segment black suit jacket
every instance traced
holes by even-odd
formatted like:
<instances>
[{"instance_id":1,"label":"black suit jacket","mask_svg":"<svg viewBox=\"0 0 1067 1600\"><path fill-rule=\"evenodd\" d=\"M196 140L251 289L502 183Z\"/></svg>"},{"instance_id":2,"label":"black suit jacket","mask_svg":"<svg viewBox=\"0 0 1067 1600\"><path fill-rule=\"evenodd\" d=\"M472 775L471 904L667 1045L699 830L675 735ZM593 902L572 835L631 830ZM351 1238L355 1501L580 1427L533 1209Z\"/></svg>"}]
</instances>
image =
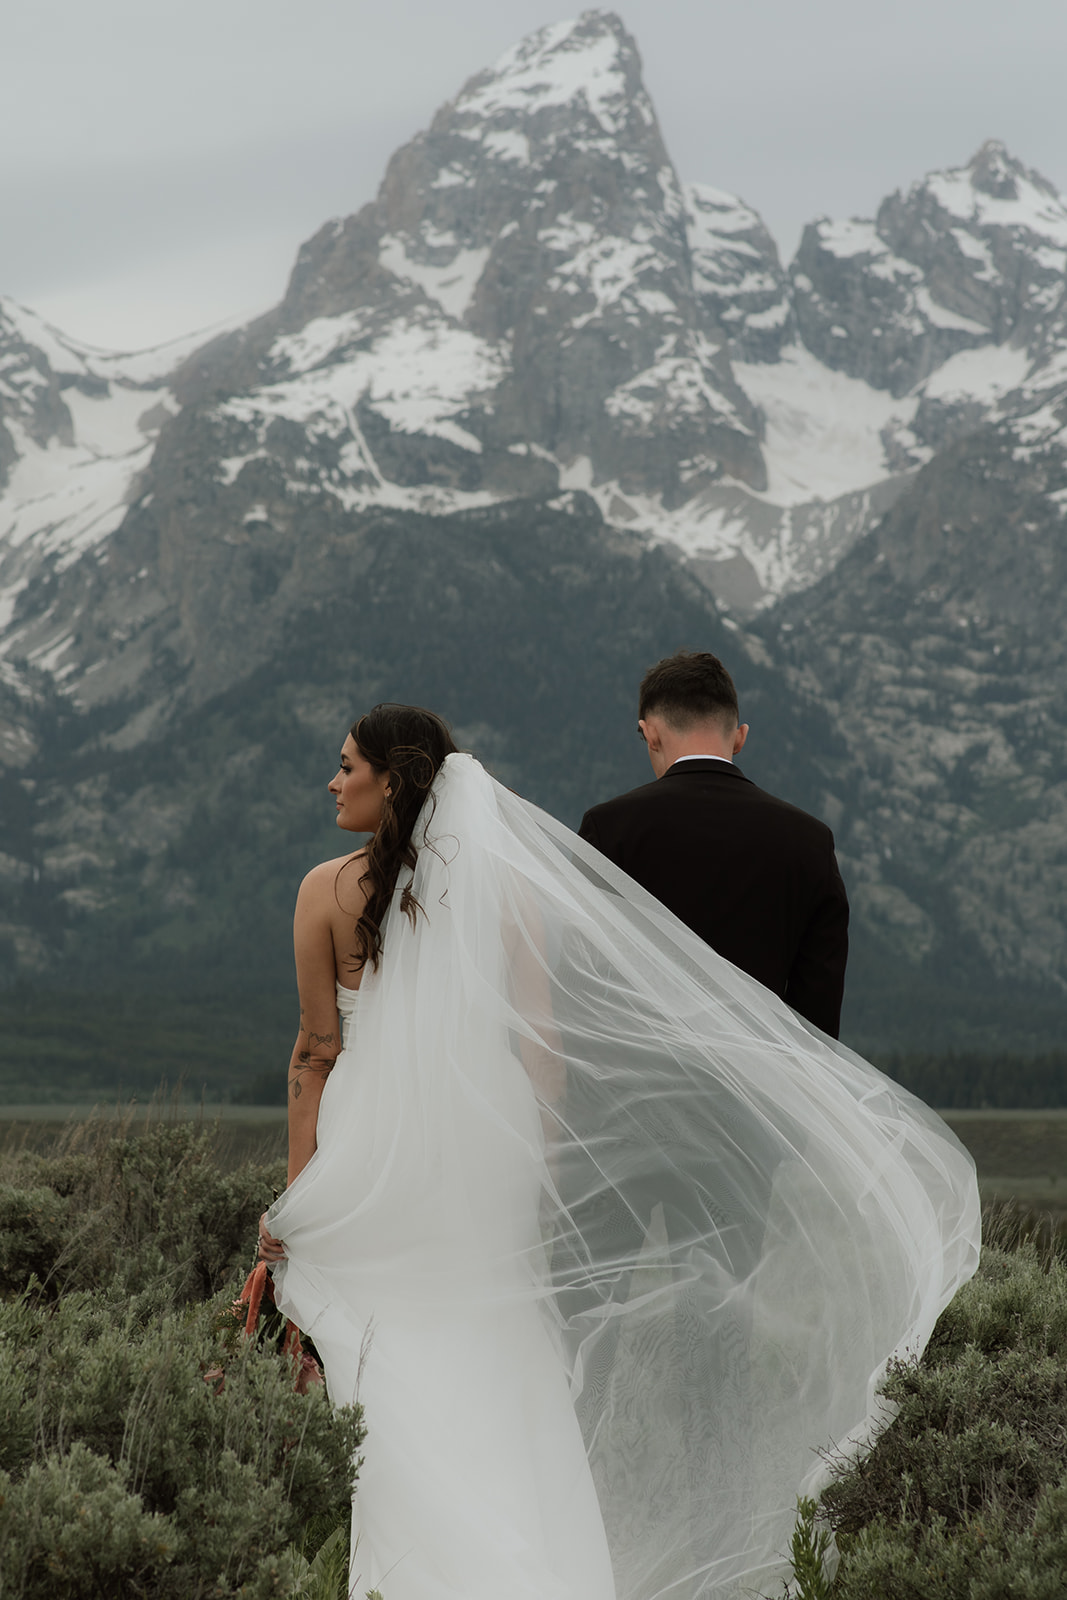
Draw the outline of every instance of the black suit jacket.
<instances>
[{"instance_id":1,"label":"black suit jacket","mask_svg":"<svg viewBox=\"0 0 1067 1600\"><path fill-rule=\"evenodd\" d=\"M798 1012L834 1038L838 1036L848 945L848 902L836 860L831 830L816 818L758 788L733 764L712 759L677 762L660 779L586 811L579 832L586 840L649 891L718 952L776 993Z\"/></svg>"}]
</instances>

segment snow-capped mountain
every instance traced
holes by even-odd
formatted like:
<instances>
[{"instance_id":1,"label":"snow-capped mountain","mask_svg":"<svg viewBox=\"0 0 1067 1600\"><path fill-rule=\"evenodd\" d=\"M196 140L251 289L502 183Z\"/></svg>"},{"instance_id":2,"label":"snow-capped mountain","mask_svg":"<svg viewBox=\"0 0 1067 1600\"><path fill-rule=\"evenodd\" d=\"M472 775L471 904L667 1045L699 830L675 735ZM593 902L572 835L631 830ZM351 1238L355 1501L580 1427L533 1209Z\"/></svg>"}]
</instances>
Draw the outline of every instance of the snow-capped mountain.
<instances>
[{"instance_id":1,"label":"snow-capped mountain","mask_svg":"<svg viewBox=\"0 0 1067 1600\"><path fill-rule=\"evenodd\" d=\"M1046 180L1010 157L1001 143L990 140L965 168L937 173L884 201L874 222L816 223L806 230L791 273L797 324L805 344L827 365L899 397L923 393L933 372L944 372L931 397L935 400L982 390L983 362L958 359L995 348L1018 352L1017 364L988 383L1000 395L1015 387L1045 349L1057 310L1062 310L1067 254L1067 203Z\"/></svg>"},{"instance_id":2,"label":"snow-capped mountain","mask_svg":"<svg viewBox=\"0 0 1067 1600\"><path fill-rule=\"evenodd\" d=\"M1067 261L1067 201L992 140L963 168L936 173L883 203L875 221L821 221L808 226L788 276L777 273L778 300L769 298L777 262L754 238L753 277L766 286L753 337L743 316L731 344L736 378L766 419L762 440L768 475L763 493L719 488L710 496L722 505L683 536L687 548L733 565L710 570L720 597L749 609L804 587L830 568L895 498L910 474L951 439L995 418L1017 418L1023 435L1045 424L1029 420L1064 391L1064 304ZM771 327L780 333L778 345L767 342Z\"/></svg>"},{"instance_id":3,"label":"snow-capped mountain","mask_svg":"<svg viewBox=\"0 0 1067 1600\"><path fill-rule=\"evenodd\" d=\"M102 352L70 339L12 300L0 296L0 642L0 672L9 686L19 680L11 658L62 683L76 666L68 651L73 635L26 592L33 587L38 597L83 560L100 560L126 515L138 476L149 467L161 427L177 410L167 377L204 339L197 335L148 351L126 356Z\"/></svg>"},{"instance_id":4,"label":"snow-capped mountain","mask_svg":"<svg viewBox=\"0 0 1067 1600\"><path fill-rule=\"evenodd\" d=\"M590 492L608 521L684 550L720 601L743 616L827 572L940 444L986 417L1034 413L1067 382L1067 334L1063 298L1067 205L1044 180L989 143L966 168L937 174L884 202L874 222L818 222L808 227L789 273L758 215L731 195L678 179L664 147L633 43L615 16L593 11L533 35L468 84L390 163L377 200L357 215L325 226L300 252L285 300L275 312L180 361L181 349L122 359L84 350L11 307L0 325L9 421L0 460L13 474L2 503L13 530L0 561L0 602L7 610L38 559L64 562L117 527L130 485L151 458L151 440L177 399L203 465L218 483L216 515L240 528L268 520L271 498L327 494L347 514L379 507L442 514L569 488ZM155 458L153 493L166 492L168 447ZM43 660L60 642L39 638ZM66 448L83 452L68 473Z\"/></svg>"},{"instance_id":5,"label":"snow-capped mountain","mask_svg":"<svg viewBox=\"0 0 1067 1600\"><path fill-rule=\"evenodd\" d=\"M1067 382L1067 325L1063 302L1067 206L1050 185L990 142L966 168L936 174L884 202L875 221L811 224L788 274L760 217L734 197L677 179L641 79L637 49L614 15L593 12L534 34L469 83L389 165L378 199L356 216L327 225L300 252L286 298L274 314L213 343L182 367L180 347L133 359L87 351L6 302L0 316L5 540L0 559L0 615L40 558L64 565L119 524L131 483L151 459L151 441L174 406L166 379L197 424L198 448L241 527L270 492L327 494L346 512L386 507L444 514L522 495L584 488L608 520L685 550L722 603L744 613L808 584L830 568L940 444L989 416L1035 412Z\"/></svg>"},{"instance_id":6,"label":"snow-capped mountain","mask_svg":"<svg viewBox=\"0 0 1067 1600\"><path fill-rule=\"evenodd\" d=\"M589 12L576 23L545 28L477 77L390 163L378 199L353 218L326 227L301 250L284 304L244 344L219 353L211 368L212 424L230 438L228 461L255 461L276 417L298 423L329 462L333 491L351 508L384 503L437 511L556 488L589 488L624 521L635 518L627 493L661 503L690 499L702 483L729 473L743 482L762 483L758 414L735 382L720 336L708 329L693 286L685 200L643 86L635 47L614 16Z\"/></svg>"},{"instance_id":7,"label":"snow-capped mountain","mask_svg":"<svg viewBox=\"0 0 1067 1600\"><path fill-rule=\"evenodd\" d=\"M872 840L871 795L885 777L887 806L907 809L916 771L961 822L980 774L975 731L1010 659L1000 621L970 659L964 629L1051 573L1066 501L1058 470L1067 442L1067 202L997 144L885 201L874 220L813 222L787 270L758 214L737 198L675 174L642 80L637 48L616 16L597 10L535 33L474 79L390 162L375 202L325 226L300 250L283 303L252 323L136 357L93 352L0 300L0 794L7 828L0 863L23 908L8 919L20 963L44 960L45 929L168 894L163 938L185 948L171 918L221 916L212 887L231 859L208 821L248 751L271 748L270 718L318 740L353 696L421 697L441 706L517 783L551 770L539 796L567 813L639 774L621 753L589 757L622 690L602 676L602 660L623 676L684 639L722 640L775 745L753 773L834 820L868 926L900 954L915 928L925 953L953 944L973 909L975 845L949 885L945 830L919 828L914 851ZM950 653L961 696L926 708L937 759L898 773L887 753L906 731L879 699L910 705L909 650ZM1006 531L987 528L971 480L979 458L1026 496L1027 516ZM1033 965L1017 906L987 970L1067 982L1061 962ZM58 726L81 753L76 797L48 778L46 752ZM975 590L960 585L956 494L975 519ZM162 742L183 768L175 793L137 764ZM559 706L539 734L516 734L567 694L582 700L560 745ZM1040 783L1040 747L1023 742L1013 756L1013 785ZM866 604L892 567L897 628ZM851 615L864 620L855 675L836 640ZM1053 705L1029 667L1004 692ZM1031 541L1019 583L1004 582L1013 539ZM950 558L929 550L930 528L954 528ZM791 730L802 704L813 719L798 744ZM1059 600L1044 594L1037 610L1049 628ZM324 688L344 663L351 689ZM579 649L578 595L591 620Z\"/></svg>"}]
</instances>

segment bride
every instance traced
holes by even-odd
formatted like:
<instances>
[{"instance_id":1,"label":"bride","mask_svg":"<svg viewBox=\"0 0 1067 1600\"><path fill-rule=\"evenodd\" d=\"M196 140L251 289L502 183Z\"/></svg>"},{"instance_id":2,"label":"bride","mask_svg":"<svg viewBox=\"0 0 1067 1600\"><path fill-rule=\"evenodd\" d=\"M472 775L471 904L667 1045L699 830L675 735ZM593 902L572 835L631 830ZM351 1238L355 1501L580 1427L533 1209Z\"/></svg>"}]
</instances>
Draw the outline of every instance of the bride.
<instances>
[{"instance_id":1,"label":"bride","mask_svg":"<svg viewBox=\"0 0 1067 1600\"><path fill-rule=\"evenodd\" d=\"M385 704L352 727L331 785L341 829L373 834L368 848L318 866L301 885L294 924L302 1025L290 1070L290 1184L261 1222L262 1253L273 1264L279 1306L315 1339L334 1404L362 1401L369 1430L353 1518L352 1595L379 1587L386 1600L715 1600L769 1593L782 1578L798 1495L819 1490L825 1448L862 1448L879 1425L878 1383L889 1359L921 1353L940 1311L977 1265L978 1197L971 1160L935 1114L856 1056L808 1027L771 993L717 955L626 876L559 823L495 783L431 712Z\"/></svg>"}]
</instances>

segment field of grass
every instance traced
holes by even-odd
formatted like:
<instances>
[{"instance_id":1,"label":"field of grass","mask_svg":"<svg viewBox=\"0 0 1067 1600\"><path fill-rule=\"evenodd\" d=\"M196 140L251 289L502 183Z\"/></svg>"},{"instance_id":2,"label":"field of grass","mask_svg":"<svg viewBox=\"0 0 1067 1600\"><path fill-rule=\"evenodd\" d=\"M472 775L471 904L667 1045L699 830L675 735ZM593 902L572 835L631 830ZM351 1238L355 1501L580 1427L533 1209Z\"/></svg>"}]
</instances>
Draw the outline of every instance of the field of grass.
<instances>
[{"instance_id":1,"label":"field of grass","mask_svg":"<svg viewBox=\"0 0 1067 1600\"><path fill-rule=\"evenodd\" d=\"M265 992L50 990L21 985L0 991L0 1110L31 1103L81 1107L95 1102L150 1096L162 1080L181 1085L188 1100L284 1106L287 1067L299 1014L295 984L288 980ZM847 1039L891 1077L931 1105L947 1108L1067 1107L1067 1050L1049 1048L1049 1028L1031 1036L1022 1031L1014 1054L1004 1048L999 1031L982 1023L980 1040L964 1048L939 1047L936 1052L887 1052L875 1041L858 1034Z\"/></svg>"},{"instance_id":2,"label":"field of grass","mask_svg":"<svg viewBox=\"0 0 1067 1600\"><path fill-rule=\"evenodd\" d=\"M113 1102L93 1105L36 1104L0 1106L0 1162L21 1152L47 1156L68 1145L82 1126L96 1136L110 1127L129 1136L142 1134L166 1124L187 1123L210 1136L209 1145L212 1161L226 1167L250 1163L266 1164L283 1161L286 1153L286 1113L284 1108L191 1103L176 1096L156 1096L142 1104Z\"/></svg>"},{"instance_id":3,"label":"field of grass","mask_svg":"<svg viewBox=\"0 0 1067 1600\"><path fill-rule=\"evenodd\" d=\"M217 1159L230 1163L276 1161L286 1154L285 1107L196 1103L173 1096L149 1100L139 1107L112 1101L101 1103L0 1105L0 1153L20 1148L47 1153L63 1135L66 1127L86 1120L122 1122L134 1134L163 1120L191 1121L215 1132L212 1147ZM1067 1109L1042 1111L948 1110L943 1116L976 1160L983 1202L1006 1201L1067 1221Z\"/></svg>"},{"instance_id":4,"label":"field of grass","mask_svg":"<svg viewBox=\"0 0 1067 1600\"><path fill-rule=\"evenodd\" d=\"M945 1118L975 1159L983 1201L1011 1201L1032 1210L1051 1213L1058 1219L1067 1218L1067 1110L1056 1109L1040 1111L968 1110L945 1112Z\"/></svg>"},{"instance_id":5,"label":"field of grass","mask_svg":"<svg viewBox=\"0 0 1067 1600\"><path fill-rule=\"evenodd\" d=\"M231 998L174 994L41 993L31 989L0 990L0 1113L9 1114L12 1105L53 1104L71 1108L122 1098L151 1096L162 1080L181 1085L190 1100L228 1101L261 1080L284 1106L286 1069L299 1016L295 988L272 994Z\"/></svg>"}]
</instances>

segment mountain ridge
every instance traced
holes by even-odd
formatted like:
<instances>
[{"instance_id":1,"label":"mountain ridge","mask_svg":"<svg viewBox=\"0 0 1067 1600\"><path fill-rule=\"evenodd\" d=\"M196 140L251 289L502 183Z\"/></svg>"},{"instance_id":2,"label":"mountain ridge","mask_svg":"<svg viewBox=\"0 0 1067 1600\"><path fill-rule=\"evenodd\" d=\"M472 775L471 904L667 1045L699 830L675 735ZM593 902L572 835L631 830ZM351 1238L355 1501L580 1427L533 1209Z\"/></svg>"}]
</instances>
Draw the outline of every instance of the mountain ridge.
<instances>
[{"instance_id":1,"label":"mountain ridge","mask_svg":"<svg viewBox=\"0 0 1067 1600\"><path fill-rule=\"evenodd\" d=\"M641 779L628 698L648 660L683 643L725 653L754 714L753 776L832 822L853 896L866 993L927 974L962 1017L969 995L1030 986L1052 1005L1067 985L1059 737L1062 652L1026 637L1028 625L1058 637L1067 393L1067 204L994 140L963 167L932 174L885 201L872 221L813 222L788 268L756 212L710 185L682 183L669 161L629 34L609 12L538 31L468 83L390 162L377 199L305 243L278 308L194 347L127 357L92 352L0 299L0 877L8 975L42 973L58 958L92 977L122 959L134 971L254 971L231 953L240 925L216 888L283 930L292 871L326 840L310 798L278 801L285 846L274 861L264 802L241 809L240 766L274 758L271 717L300 753L279 768L294 787L367 696L434 700L508 780L575 822L584 805ZM272 934L265 972L285 969L284 941ZM60 745L75 764L68 783L51 766ZM910 737L928 740L920 760L900 759ZM999 909L983 918L982 873Z\"/></svg>"}]
</instances>

